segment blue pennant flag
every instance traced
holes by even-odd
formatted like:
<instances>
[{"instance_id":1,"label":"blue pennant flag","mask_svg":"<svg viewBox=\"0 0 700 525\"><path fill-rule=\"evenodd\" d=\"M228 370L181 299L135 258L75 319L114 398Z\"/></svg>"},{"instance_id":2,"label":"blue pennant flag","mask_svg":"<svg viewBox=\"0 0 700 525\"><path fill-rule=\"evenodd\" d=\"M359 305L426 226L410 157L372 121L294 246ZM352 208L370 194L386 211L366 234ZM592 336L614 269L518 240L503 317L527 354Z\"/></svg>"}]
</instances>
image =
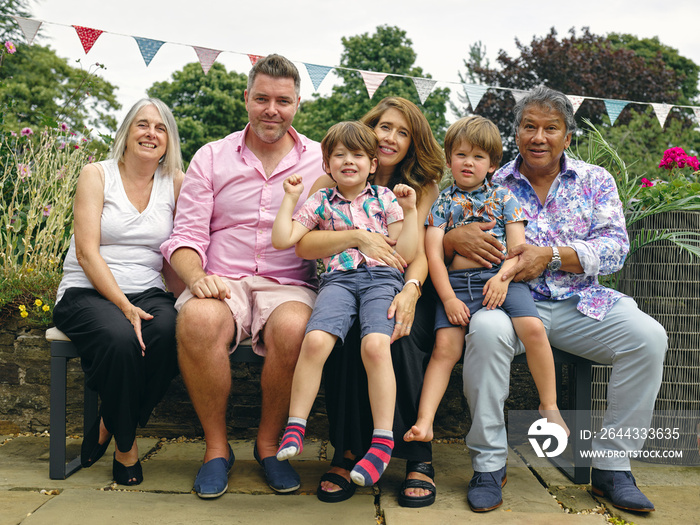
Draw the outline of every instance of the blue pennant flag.
<instances>
[{"instance_id":1,"label":"blue pennant flag","mask_svg":"<svg viewBox=\"0 0 700 525\"><path fill-rule=\"evenodd\" d=\"M138 37L133 37L136 41L138 45L143 58L145 62L146 66L148 66L158 51L164 43L163 41L149 39Z\"/></svg>"},{"instance_id":2,"label":"blue pennant flag","mask_svg":"<svg viewBox=\"0 0 700 525\"><path fill-rule=\"evenodd\" d=\"M610 100L606 99L605 102L606 109L612 125L613 125L621 112L626 106L628 103L627 101L615 100Z\"/></svg>"},{"instance_id":3,"label":"blue pennant flag","mask_svg":"<svg viewBox=\"0 0 700 525\"><path fill-rule=\"evenodd\" d=\"M327 75L329 71L334 68L329 66L325 66L313 64L304 63L305 66L313 84L315 90L319 90L318 89L320 85Z\"/></svg>"}]
</instances>

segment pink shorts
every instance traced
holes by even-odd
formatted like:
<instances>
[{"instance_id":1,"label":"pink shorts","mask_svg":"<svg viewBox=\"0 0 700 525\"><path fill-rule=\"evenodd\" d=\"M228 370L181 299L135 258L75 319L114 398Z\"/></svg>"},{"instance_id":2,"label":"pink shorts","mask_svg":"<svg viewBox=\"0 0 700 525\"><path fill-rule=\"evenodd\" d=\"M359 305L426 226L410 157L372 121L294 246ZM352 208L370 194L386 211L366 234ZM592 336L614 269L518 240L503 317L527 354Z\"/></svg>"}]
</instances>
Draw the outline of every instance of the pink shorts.
<instances>
[{"instance_id":1,"label":"pink shorts","mask_svg":"<svg viewBox=\"0 0 700 525\"><path fill-rule=\"evenodd\" d=\"M303 286L289 285L282 285L265 277L253 276L235 280L224 277L220 277L231 291L231 298L224 300L231 311L236 325L236 331L235 340L230 350L231 354L237 347L241 341L251 337L254 352L264 357L266 350L260 338L260 334L273 311L282 304L288 302L300 302L312 309L316 298L316 292L309 288ZM186 301L195 296L186 288L179 297L174 307L179 311Z\"/></svg>"}]
</instances>

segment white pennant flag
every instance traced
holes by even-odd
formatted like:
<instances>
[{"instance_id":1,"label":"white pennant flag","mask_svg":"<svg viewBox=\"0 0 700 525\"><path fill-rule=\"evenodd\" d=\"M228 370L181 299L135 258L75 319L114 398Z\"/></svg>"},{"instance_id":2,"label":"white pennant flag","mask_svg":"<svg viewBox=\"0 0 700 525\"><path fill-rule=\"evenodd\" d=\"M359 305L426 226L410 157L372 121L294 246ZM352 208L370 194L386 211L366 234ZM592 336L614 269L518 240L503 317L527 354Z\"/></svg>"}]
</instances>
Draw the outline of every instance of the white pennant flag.
<instances>
[{"instance_id":1,"label":"white pennant flag","mask_svg":"<svg viewBox=\"0 0 700 525\"><path fill-rule=\"evenodd\" d=\"M696 120L698 123L699 126L700 124L700 107L694 107L693 110Z\"/></svg>"},{"instance_id":2,"label":"white pennant flag","mask_svg":"<svg viewBox=\"0 0 700 525\"><path fill-rule=\"evenodd\" d=\"M386 73L379 73L361 70L360 72L364 81L367 90L370 98L371 99L378 88L383 82L387 75Z\"/></svg>"},{"instance_id":3,"label":"white pennant flag","mask_svg":"<svg viewBox=\"0 0 700 525\"><path fill-rule=\"evenodd\" d=\"M431 93L437 81L435 80L423 78L418 78L414 77L413 80L418 93L421 104L424 104L426 100Z\"/></svg>"},{"instance_id":4,"label":"white pennant flag","mask_svg":"<svg viewBox=\"0 0 700 525\"><path fill-rule=\"evenodd\" d=\"M663 129L666 120L673 105L662 103L651 103L651 107L652 106L662 128Z\"/></svg>"},{"instance_id":5,"label":"white pennant flag","mask_svg":"<svg viewBox=\"0 0 700 525\"><path fill-rule=\"evenodd\" d=\"M528 94L528 91L517 90L513 89L514 90L511 90L512 95L517 103L518 102Z\"/></svg>"},{"instance_id":6,"label":"white pennant flag","mask_svg":"<svg viewBox=\"0 0 700 525\"><path fill-rule=\"evenodd\" d=\"M36 36L39 29L43 22L16 16L12 16L20 27L27 41L28 45L32 45L33 41Z\"/></svg>"},{"instance_id":7,"label":"white pennant flag","mask_svg":"<svg viewBox=\"0 0 700 525\"><path fill-rule=\"evenodd\" d=\"M574 115L577 112L582 103L585 99L585 97L579 96L567 95L567 97L571 103L573 107L574 111Z\"/></svg>"},{"instance_id":8,"label":"white pennant flag","mask_svg":"<svg viewBox=\"0 0 700 525\"><path fill-rule=\"evenodd\" d=\"M212 66L221 51L207 48L193 46L202 67L203 71L206 75Z\"/></svg>"},{"instance_id":9,"label":"white pennant flag","mask_svg":"<svg viewBox=\"0 0 700 525\"><path fill-rule=\"evenodd\" d=\"M488 89L488 86L469 84L463 84L468 97L472 110L475 111L481 99L485 93Z\"/></svg>"}]
</instances>

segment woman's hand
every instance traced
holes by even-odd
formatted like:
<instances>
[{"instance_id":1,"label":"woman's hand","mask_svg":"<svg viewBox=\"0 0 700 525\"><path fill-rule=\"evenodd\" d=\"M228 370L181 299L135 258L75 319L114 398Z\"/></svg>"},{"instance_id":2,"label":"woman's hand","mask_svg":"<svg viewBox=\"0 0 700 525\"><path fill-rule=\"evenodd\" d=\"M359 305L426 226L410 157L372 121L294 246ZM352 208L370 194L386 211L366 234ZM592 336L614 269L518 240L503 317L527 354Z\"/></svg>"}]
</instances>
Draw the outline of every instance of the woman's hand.
<instances>
[{"instance_id":1,"label":"woman's hand","mask_svg":"<svg viewBox=\"0 0 700 525\"><path fill-rule=\"evenodd\" d=\"M388 311L388 319L395 318L395 324L390 343L410 334L415 315L415 308L419 295L418 288L412 284L406 288L395 296Z\"/></svg>"},{"instance_id":2,"label":"woman's hand","mask_svg":"<svg viewBox=\"0 0 700 525\"><path fill-rule=\"evenodd\" d=\"M145 356L145 345L142 338L141 321L143 320L147 321L153 319L153 315L146 312L130 303L127 307L122 310L124 314L133 327L140 345L141 346L142 356Z\"/></svg>"},{"instance_id":3,"label":"woman's hand","mask_svg":"<svg viewBox=\"0 0 700 525\"><path fill-rule=\"evenodd\" d=\"M401 256L393 247L396 243L396 241L380 233L364 231L358 244L358 248L360 252L369 257L376 260L381 261L388 266L393 267L403 272L407 265L405 260Z\"/></svg>"}]
</instances>

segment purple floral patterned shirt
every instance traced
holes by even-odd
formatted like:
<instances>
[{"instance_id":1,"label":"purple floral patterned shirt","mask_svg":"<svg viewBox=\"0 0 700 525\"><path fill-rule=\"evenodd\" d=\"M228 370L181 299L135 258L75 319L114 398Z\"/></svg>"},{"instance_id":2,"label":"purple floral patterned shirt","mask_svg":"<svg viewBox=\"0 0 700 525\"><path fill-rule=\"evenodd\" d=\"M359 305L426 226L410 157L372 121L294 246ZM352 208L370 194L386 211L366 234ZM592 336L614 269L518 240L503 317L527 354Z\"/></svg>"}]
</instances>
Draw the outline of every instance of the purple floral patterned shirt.
<instances>
[{"instance_id":1,"label":"purple floral patterned shirt","mask_svg":"<svg viewBox=\"0 0 700 525\"><path fill-rule=\"evenodd\" d=\"M535 300L563 300L579 295L578 310L592 319L602 320L623 293L599 285L597 275L612 274L621 268L629 251L629 242L621 203L613 177L602 167L571 159L564 154L562 158L561 171L553 183L543 205L526 177L518 171L523 157L518 157L498 170L492 180L507 187L515 194L527 220L526 233L527 243L538 246L566 246L574 249L584 270L583 274L545 270L543 274L528 283Z\"/></svg>"},{"instance_id":2,"label":"purple floral patterned shirt","mask_svg":"<svg viewBox=\"0 0 700 525\"><path fill-rule=\"evenodd\" d=\"M332 230L339 231L355 229L363 229L388 235L388 224L403 220L404 214L392 191L385 187L367 184L364 189L351 203L334 188L325 188L311 195L298 211L292 217L310 230L317 227L321 230ZM327 273L336 270L349 270L357 268L359 264L364 263L368 266L387 266L382 262L371 258L365 255L356 248L350 248L342 252L322 259Z\"/></svg>"}]
</instances>

